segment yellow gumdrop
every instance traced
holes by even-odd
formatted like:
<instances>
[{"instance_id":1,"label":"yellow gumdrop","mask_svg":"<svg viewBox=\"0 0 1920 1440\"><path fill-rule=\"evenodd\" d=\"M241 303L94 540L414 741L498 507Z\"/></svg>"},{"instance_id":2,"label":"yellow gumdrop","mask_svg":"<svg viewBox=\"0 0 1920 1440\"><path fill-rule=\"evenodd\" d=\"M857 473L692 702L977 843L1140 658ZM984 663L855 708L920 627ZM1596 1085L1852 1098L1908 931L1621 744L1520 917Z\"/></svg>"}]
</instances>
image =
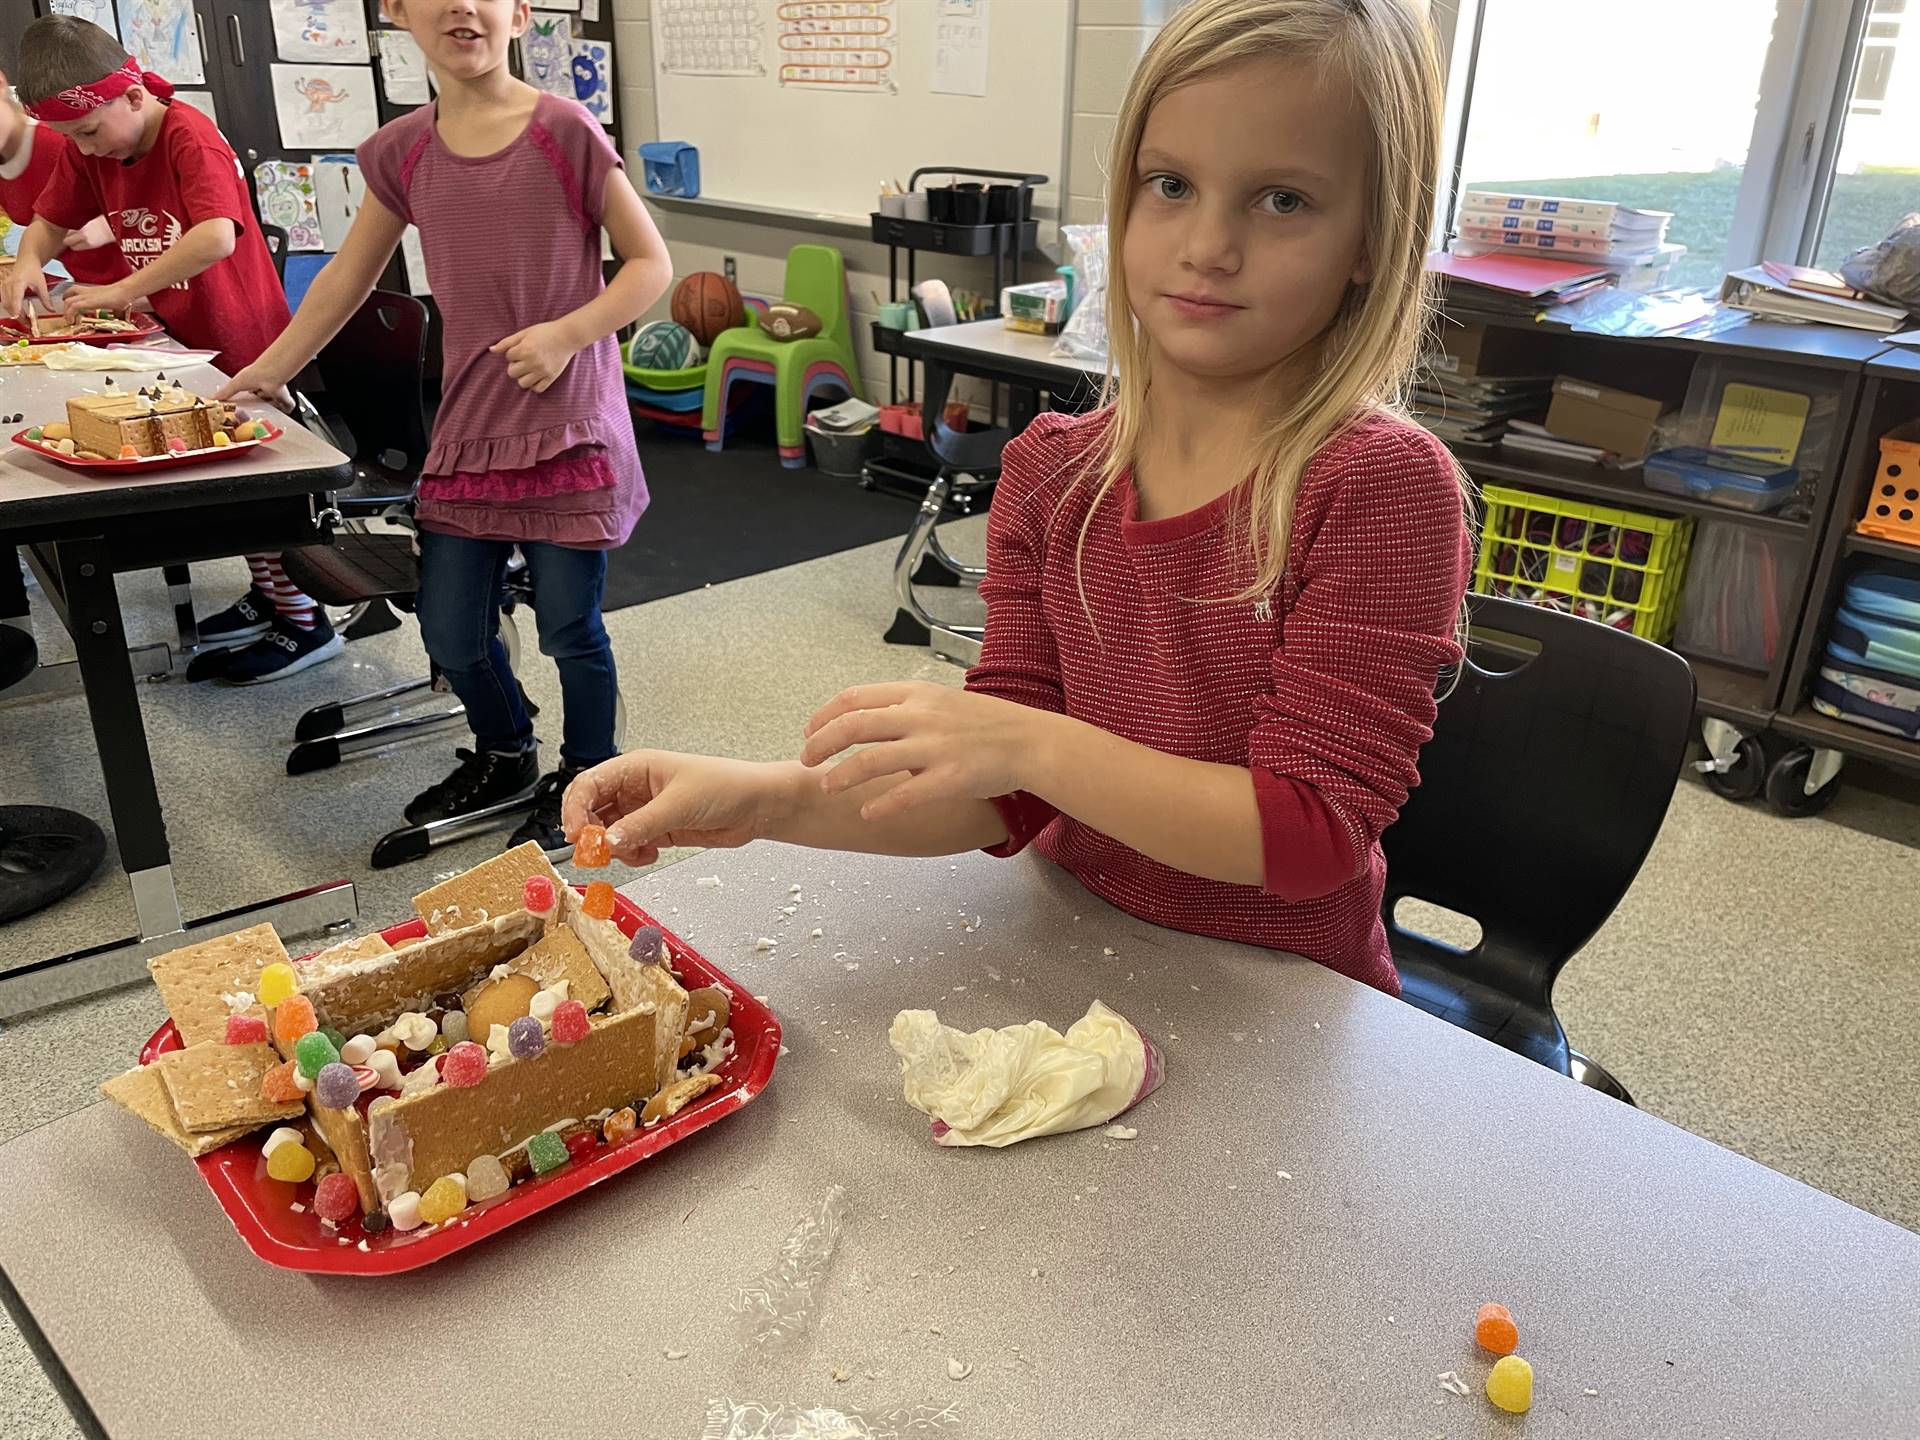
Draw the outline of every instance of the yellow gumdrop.
<instances>
[{"instance_id":1,"label":"yellow gumdrop","mask_svg":"<svg viewBox=\"0 0 1920 1440\"><path fill-rule=\"evenodd\" d=\"M276 962L264 968L258 980L257 997L261 1004L269 1008L277 1007L298 991L297 977L291 965L284 962Z\"/></svg>"},{"instance_id":2,"label":"yellow gumdrop","mask_svg":"<svg viewBox=\"0 0 1920 1440\"><path fill-rule=\"evenodd\" d=\"M454 1217L466 1208L467 1202L463 1177L448 1175L436 1180L420 1199L420 1213L423 1220L430 1224L439 1224Z\"/></svg>"},{"instance_id":3,"label":"yellow gumdrop","mask_svg":"<svg viewBox=\"0 0 1920 1440\"><path fill-rule=\"evenodd\" d=\"M212 436L212 442L215 448L228 447L231 443L231 439L225 430L216 430Z\"/></svg>"},{"instance_id":4,"label":"yellow gumdrop","mask_svg":"<svg viewBox=\"0 0 1920 1440\"><path fill-rule=\"evenodd\" d=\"M298 1183L308 1180L312 1175L316 1166L315 1156L305 1145L297 1143L289 1143L277 1146L268 1158L267 1167L269 1175L276 1180Z\"/></svg>"},{"instance_id":5,"label":"yellow gumdrop","mask_svg":"<svg viewBox=\"0 0 1920 1440\"><path fill-rule=\"evenodd\" d=\"M1532 1402L1533 1372L1529 1362L1516 1355L1508 1355L1496 1362L1486 1381L1486 1392L1490 1401L1506 1412L1520 1414L1529 1410Z\"/></svg>"}]
</instances>

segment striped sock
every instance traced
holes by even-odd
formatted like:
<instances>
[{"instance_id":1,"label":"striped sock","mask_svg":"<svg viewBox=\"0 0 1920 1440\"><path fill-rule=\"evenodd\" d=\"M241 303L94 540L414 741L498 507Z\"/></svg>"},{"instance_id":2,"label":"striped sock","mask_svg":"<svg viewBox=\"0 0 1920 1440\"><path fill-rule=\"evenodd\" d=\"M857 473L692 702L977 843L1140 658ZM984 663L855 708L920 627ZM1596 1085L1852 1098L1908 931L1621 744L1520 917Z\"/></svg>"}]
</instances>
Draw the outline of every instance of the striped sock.
<instances>
[{"instance_id":1,"label":"striped sock","mask_svg":"<svg viewBox=\"0 0 1920 1440\"><path fill-rule=\"evenodd\" d=\"M254 570L256 582L271 600L278 614L303 630L312 630L315 625L316 606L314 601L291 583L281 565L279 553L247 557L250 568ZM260 579L261 574L265 576L264 584Z\"/></svg>"},{"instance_id":2,"label":"striped sock","mask_svg":"<svg viewBox=\"0 0 1920 1440\"><path fill-rule=\"evenodd\" d=\"M248 566L253 587L264 595L270 595L270 588L272 584L272 574L268 559L260 556L250 556L245 558Z\"/></svg>"}]
</instances>

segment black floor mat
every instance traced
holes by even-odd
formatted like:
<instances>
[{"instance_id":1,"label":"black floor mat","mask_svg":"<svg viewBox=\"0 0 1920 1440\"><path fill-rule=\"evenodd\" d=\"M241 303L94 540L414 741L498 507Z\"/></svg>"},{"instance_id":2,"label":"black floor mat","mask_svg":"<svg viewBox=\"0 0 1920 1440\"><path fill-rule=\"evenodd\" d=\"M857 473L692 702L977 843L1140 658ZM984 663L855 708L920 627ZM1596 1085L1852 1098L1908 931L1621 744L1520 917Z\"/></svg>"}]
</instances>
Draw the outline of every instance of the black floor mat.
<instances>
[{"instance_id":1,"label":"black floor mat","mask_svg":"<svg viewBox=\"0 0 1920 1440\"><path fill-rule=\"evenodd\" d=\"M797 563L878 541L902 539L918 508L915 501L862 488L856 481L830 478L811 468L783 469L770 434L742 433L730 438L724 452L708 452L698 440L665 435L644 420L635 426L652 502L626 545L611 554L602 609L606 612Z\"/></svg>"}]
</instances>

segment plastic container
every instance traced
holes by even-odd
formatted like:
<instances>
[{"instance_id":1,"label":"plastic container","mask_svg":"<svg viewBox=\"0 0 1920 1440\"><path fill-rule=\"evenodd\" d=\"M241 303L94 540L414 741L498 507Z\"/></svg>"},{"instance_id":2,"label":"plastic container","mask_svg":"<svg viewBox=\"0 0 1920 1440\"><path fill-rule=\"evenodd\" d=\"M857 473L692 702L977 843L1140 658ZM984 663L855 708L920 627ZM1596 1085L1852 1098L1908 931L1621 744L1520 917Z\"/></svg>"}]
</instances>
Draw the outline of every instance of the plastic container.
<instances>
[{"instance_id":1,"label":"plastic container","mask_svg":"<svg viewBox=\"0 0 1920 1440\"><path fill-rule=\"evenodd\" d=\"M1489 485L1482 490L1485 518L1473 583L1474 590L1575 614L1662 643L1673 634L1694 526L1691 518L1673 519Z\"/></svg>"},{"instance_id":2,"label":"plastic container","mask_svg":"<svg viewBox=\"0 0 1920 1440\"><path fill-rule=\"evenodd\" d=\"M639 146L645 188L648 194L688 198L697 197L700 192L700 168L697 148L690 143L677 141L646 142Z\"/></svg>"},{"instance_id":3,"label":"plastic container","mask_svg":"<svg viewBox=\"0 0 1920 1440\"><path fill-rule=\"evenodd\" d=\"M1646 457L1642 475L1649 489L1705 501L1728 508L1755 513L1774 511L1790 501L1801 478L1796 468L1697 447L1662 450Z\"/></svg>"},{"instance_id":4,"label":"plastic container","mask_svg":"<svg viewBox=\"0 0 1920 1440\"><path fill-rule=\"evenodd\" d=\"M1704 521L1699 525L1688 566L1675 642L1684 651L1755 668L1769 668L1790 636L1786 629L1786 607L1795 591L1801 559L1799 544L1787 537L1766 534L1734 522Z\"/></svg>"},{"instance_id":5,"label":"plastic container","mask_svg":"<svg viewBox=\"0 0 1920 1440\"><path fill-rule=\"evenodd\" d=\"M1920 547L1920 422L1896 428L1879 440L1879 467L1871 485L1865 514L1856 525L1857 532L1877 539Z\"/></svg>"}]
</instances>

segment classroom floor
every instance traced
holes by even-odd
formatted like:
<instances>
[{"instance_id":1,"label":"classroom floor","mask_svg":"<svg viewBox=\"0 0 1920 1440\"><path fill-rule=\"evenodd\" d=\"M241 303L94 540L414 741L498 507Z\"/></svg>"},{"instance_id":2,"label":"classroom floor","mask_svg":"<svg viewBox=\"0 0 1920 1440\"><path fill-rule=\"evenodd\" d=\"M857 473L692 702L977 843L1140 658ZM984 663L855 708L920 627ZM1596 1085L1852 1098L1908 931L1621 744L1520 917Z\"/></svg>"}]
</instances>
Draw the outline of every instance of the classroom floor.
<instances>
[{"instance_id":1,"label":"classroom floor","mask_svg":"<svg viewBox=\"0 0 1920 1440\"><path fill-rule=\"evenodd\" d=\"M1575 1045L1609 1065L1650 1112L1911 1229L1920 1230L1920 1115L1904 1063L1920 1043L1920 888L1912 883L1920 840L1920 798L1896 785L1851 785L1823 818L1788 823L1757 807L1733 807L1687 781L1637 885L1599 938L1564 971L1558 1005ZM310 704L412 675L424 665L410 621L401 631L350 645L345 659L268 687L233 692L169 683L141 691L185 911L194 916L344 875L355 879L367 923L405 918L410 897L439 874L474 864L499 842L479 838L394 871L368 871L366 853L408 798L451 766L451 738L290 781L281 768L295 718ZM810 710L847 683L895 677L957 683L961 673L919 650L888 647L890 542L630 608L608 617L630 713L628 744L770 758L792 755ZM0 1036L0 1142L92 1102L99 1081L123 1068L163 1014L154 992L140 987L25 1019ZM82 699L0 705L0 797L108 815ZM80 896L0 931L0 966L109 941L132 931L124 877L109 864ZM0 1321L0 1430L13 1440L78 1434L16 1332ZM163 640L172 627L157 574L122 579L130 636ZM229 562L194 568L204 610L223 604L246 583L243 566ZM559 696L551 665L535 660L524 680L557 723ZM961 558L978 557L983 520L949 527ZM39 626L45 651L64 654L64 637ZM1488 1097L1487 1124L1500 1124L1498 1097Z\"/></svg>"}]
</instances>

